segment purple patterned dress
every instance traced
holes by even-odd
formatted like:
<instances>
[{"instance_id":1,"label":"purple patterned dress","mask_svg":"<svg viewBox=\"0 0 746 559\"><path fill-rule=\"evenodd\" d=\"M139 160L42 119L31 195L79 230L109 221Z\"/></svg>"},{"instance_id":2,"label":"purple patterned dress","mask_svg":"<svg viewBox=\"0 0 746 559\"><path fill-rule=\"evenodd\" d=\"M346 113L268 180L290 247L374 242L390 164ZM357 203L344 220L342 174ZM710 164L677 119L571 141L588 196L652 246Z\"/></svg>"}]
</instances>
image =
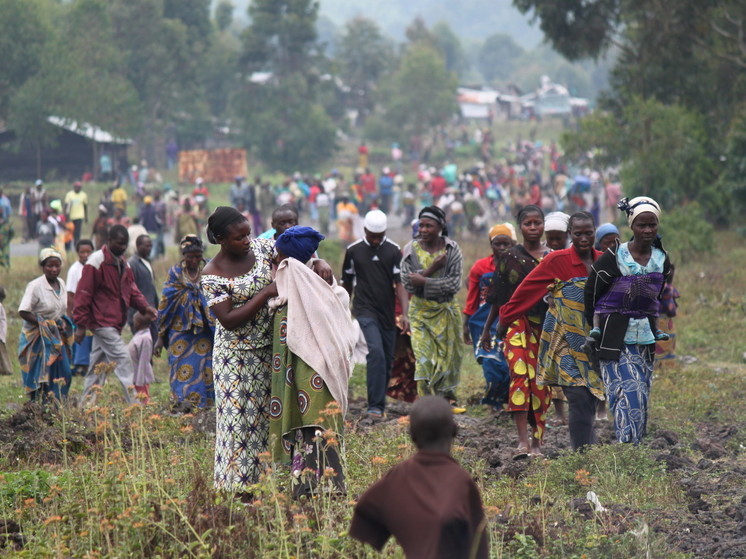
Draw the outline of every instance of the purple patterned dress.
<instances>
[{"instance_id":1,"label":"purple patterned dress","mask_svg":"<svg viewBox=\"0 0 746 559\"><path fill-rule=\"evenodd\" d=\"M252 484L256 483L262 470L259 454L268 450L272 343L272 318L265 304L253 319L235 330L227 330L217 320L213 352L213 367L216 411L216 433L214 479L216 489L248 493ZM207 274L202 275L202 288L209 307L229 299L234 308L242 306L272 281L272 260L274 240L254 239L251 246L257 261L247 274L231 278Z\"/></svg>"}]
</instances>

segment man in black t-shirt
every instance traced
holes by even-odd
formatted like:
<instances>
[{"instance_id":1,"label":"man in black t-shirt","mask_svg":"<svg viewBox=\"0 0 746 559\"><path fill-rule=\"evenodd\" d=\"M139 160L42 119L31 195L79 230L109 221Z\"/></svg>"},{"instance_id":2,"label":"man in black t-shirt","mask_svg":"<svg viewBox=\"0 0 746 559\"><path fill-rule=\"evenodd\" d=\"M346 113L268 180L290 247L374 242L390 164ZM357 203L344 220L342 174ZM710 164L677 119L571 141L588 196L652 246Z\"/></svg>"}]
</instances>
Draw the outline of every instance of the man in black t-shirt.
<instances>
[{"instance_id":1,"label":"man in black t-shirt","mask_svg":"<svg viewBox=\"0 0 746 559\"><path fill-rule=\"evenodd\" d=\"M385 409L385 399L392 366L396 340L395 303L398 297L402 309L404 330L408 330L408 297L401 283L400 273L401 253L398 245L386 238L387 218L381 210L372 210L366 214L364 221L365 237L348 246L344 260L342 278L343 286L353 296L352 313L359 323L368 345L367 366L367 382L368 414L375 418L382 417Z\"/></svg>"}]
</instances>

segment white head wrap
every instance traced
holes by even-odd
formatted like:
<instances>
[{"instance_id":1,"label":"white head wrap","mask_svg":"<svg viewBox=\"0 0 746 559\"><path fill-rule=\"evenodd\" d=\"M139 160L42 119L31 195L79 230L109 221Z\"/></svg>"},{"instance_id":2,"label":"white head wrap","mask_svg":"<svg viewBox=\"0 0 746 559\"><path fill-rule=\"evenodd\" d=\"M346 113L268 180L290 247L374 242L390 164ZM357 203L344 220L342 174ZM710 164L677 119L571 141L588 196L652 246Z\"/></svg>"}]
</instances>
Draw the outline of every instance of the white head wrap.
<instances>
[{"instance_id":1,"label":"white head wrap","mask_svg":"<svg viewBox=\"0 0 746 559\"><path fill-rule=\"evenodd\" d=\"M661 209L658 203L651 198L644 196L640 196L632 199L624 198L618 203L618 208L626 214L628 223L631 226L636 218L641 214L646 212L650 212L656 215L657 219L660 220Z\"/></svg>"},{"instance_id":2,"label":"white head wrap","mask_svg":"<svg viewBox=\"0 0 746 559\"><path fill-rule=\"evenodd\" d=\"M545 219L544 228L545 231L558 231L567 232L569 224L570 216L563 212L557 211L548 214Z\"/></svg>"}]
</instances>

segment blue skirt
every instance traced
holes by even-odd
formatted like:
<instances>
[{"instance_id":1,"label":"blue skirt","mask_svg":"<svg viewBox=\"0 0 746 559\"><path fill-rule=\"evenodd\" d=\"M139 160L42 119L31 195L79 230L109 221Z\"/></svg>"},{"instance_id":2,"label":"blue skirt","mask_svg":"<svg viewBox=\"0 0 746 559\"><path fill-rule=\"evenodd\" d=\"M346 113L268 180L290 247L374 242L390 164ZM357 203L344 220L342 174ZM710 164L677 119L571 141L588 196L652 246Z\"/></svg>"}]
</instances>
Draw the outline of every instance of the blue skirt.
<instances>
[{"instance_id":1,"label":"blue skirt","mask_svg":"<svg viewBox=\"0 0 746 559\"><path fill-rule=\"evenodd\" d=\"M646 433L649 397L654 364L654 344L648 345L629 345L625 344L622 348L619 361L601 360L600 364L610 410L614 419L615 432L618 442L639 444Z\"/></svg>"}]
</instances>

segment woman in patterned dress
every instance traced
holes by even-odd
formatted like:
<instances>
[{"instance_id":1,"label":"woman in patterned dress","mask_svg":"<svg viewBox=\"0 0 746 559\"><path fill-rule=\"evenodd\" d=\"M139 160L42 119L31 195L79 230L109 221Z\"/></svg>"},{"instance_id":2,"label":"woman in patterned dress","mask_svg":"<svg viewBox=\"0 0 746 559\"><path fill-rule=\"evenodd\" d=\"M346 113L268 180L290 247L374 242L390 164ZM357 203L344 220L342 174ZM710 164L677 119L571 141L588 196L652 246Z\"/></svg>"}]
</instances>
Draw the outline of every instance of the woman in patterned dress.
<instances>
[{"instance_id":1,"label":"woman in patterned dress","mask_svg":"<svg viewBox=\"0 0 746 559\"><path fill-rule=\"evenodd\" d=\"M495 273L492 285L486 299L492 306L482 331L481 344L486 351L491 348L493 335L490 329L500 314L496 337L497 341L506 338L504 353L509 365L510 379L507 410L511 413L518 433L518 445L514 455L515 460L534 455L540 455L548 407L551 400L551 391L537 382L537 366L539 341L547 306L543 300L537 301L511 320L505 321L499 308L508 303L516 290L528 275L550 251L542 241L544 230L544 215L541 209L534 205L525 205L515 217L521 230L523 242L500 254L495 261ZM532 432L529 440L528 429L530 424Z\"/></svg>"},{"instance_id":2,"label":"woman in patterned dress","mask_svg":"<svg viewBox=\"0 0 746 559\"><path fill-rule=\"evenodd\" d=\"M660 311L660 300L671 269L670 261L657 234L661 209L656 201L648 197L641 196L631 199L622 199L617 206L626 214L633 236L631 241L613 246L594 263L585 290L585 312L587 320L593 320L594 314L600 315L601 332L598 344L598 357L618 442L639 444L646 433L649 397L653 372L656 340L667 340L669 336L657 328L657 321Z\"/></svg>"},{"instance_id":3,"label":"woman in patterned dress","mask_svg":"<svg viewBox=\"0 0 746 559\"><path fill-rule=\"evenodd\" d=\"M170 371L170 383L172 400L201 408L213 406L214 400L213 367L213 343L215 328L214 321L200 287L201 270L205 263L203 256L204 247L202 241L195 235L186 235L180 242L182 261L170 269L158 310L159 320L158 337L153 353L159 357L163 347L167 348Z\"/></svg>"},{"instance_id":4,"label":"woman in patterned dress","mask_svg":"<svg viewBox=\"0 0 746 559\"><path fill-rule=\"evenodd\" d=\"M352 355L359 334L350 315L348 292L335 282L329 285L303 264L310 260L324 236L311 228L294 226L286 230L276 241L277 258L279 263L276 279L279 297L270 303L270 307L275 307L270 412L270 445L273 462L290 465L293 498L310 497L323 490L341 494L346 492L340 450L344 429L344 416L347 410L348 383L353 367Z\"/></svg>"},{"instance_id":5,"label":"woman in patterned dress","mask_svg":"<svg viewBox=\"0 0 746 559\"><path fill-rule=\"evenodd\" d=\"M216 488L237 493L239 498L250 498L251 486L258 481L261 470L259 454L267 450L269 429L268 408L270 393L272 338L272 322L267 305L269 299L277 295L277 290L272 278L273 241L266 239L251 239L251 228L247 219L233 207L218 207L208 219L207 236L211 243L220 245L220 251L203 269L201 284L208 304L217 319L213 350L213 367L216 413L216 433L214 479Z\"/></svg>"},{"instance_id":6,"label":"woman in patterned dress","mask_svg":"<svg viewBox=\"0 0 746 559\"><path fill-rule=\"evenodd\" d=\"M208 304L217 319L213 350L213 370L216 412L216 435L214 481L217 489L234 492L242 499L251 499L251 486L257 482L262 471L259 454L269 449L269 407L271 380L272 321L267 302L278 294L272 277L274 241L269 239L251 239L251 227L245 216L232 207L218 207L208 219L207 236L211 243L220 245L220 252L203 268L201 284ZM325 279L331 278L331 269L326 265L321 269L317 266L313 269Z\"/></svg>"},{"instance_id":7,"label":"woman in patterned dress","mask_svg":"<svg viewBox=\"0 0 746 559\"><path fill-rule=\"evenodd\" d=\"M594 417L599 399L603 399L603 384L582 348L588 328L584 316L584 286L591 266L601 253L593 249L594 223L592 215L587 212L576 212L570 217L569 230L572 246L566 249L551 252L523 279L507 303L499 309L500 316L496 337L501 340L516 321L549 295L549 309L538 336L538 342L532 351L539 359L533 358L530 372L536 375L535 384L550 393L547 387L560 386L568 402L568 423L570 440L574 450L595 442ZM515 336L509 333L506 342L506 352L514 351Z\"/></svg>"},{"instance_id":8,"label":"woman in patterned dress","mask_svg":"<svg viewBox=\"0 0 746 559\"><path fill-rule=\"evenodd\" d=\"M466 410L456 405L456 390L459 383L463 349L460 312L455 296L460 288L463 262L461 250L456 242L447 237L446 219L443 210L435 206L429 206L422 209L419 215L419 235L404 247L401 271L402 282L407 292L412 294L409 310L412 348L416 359L415 377L420 395L432 394L442 396L450 401L456 413L462 413Z\"/></svg>"}]
</instances>

